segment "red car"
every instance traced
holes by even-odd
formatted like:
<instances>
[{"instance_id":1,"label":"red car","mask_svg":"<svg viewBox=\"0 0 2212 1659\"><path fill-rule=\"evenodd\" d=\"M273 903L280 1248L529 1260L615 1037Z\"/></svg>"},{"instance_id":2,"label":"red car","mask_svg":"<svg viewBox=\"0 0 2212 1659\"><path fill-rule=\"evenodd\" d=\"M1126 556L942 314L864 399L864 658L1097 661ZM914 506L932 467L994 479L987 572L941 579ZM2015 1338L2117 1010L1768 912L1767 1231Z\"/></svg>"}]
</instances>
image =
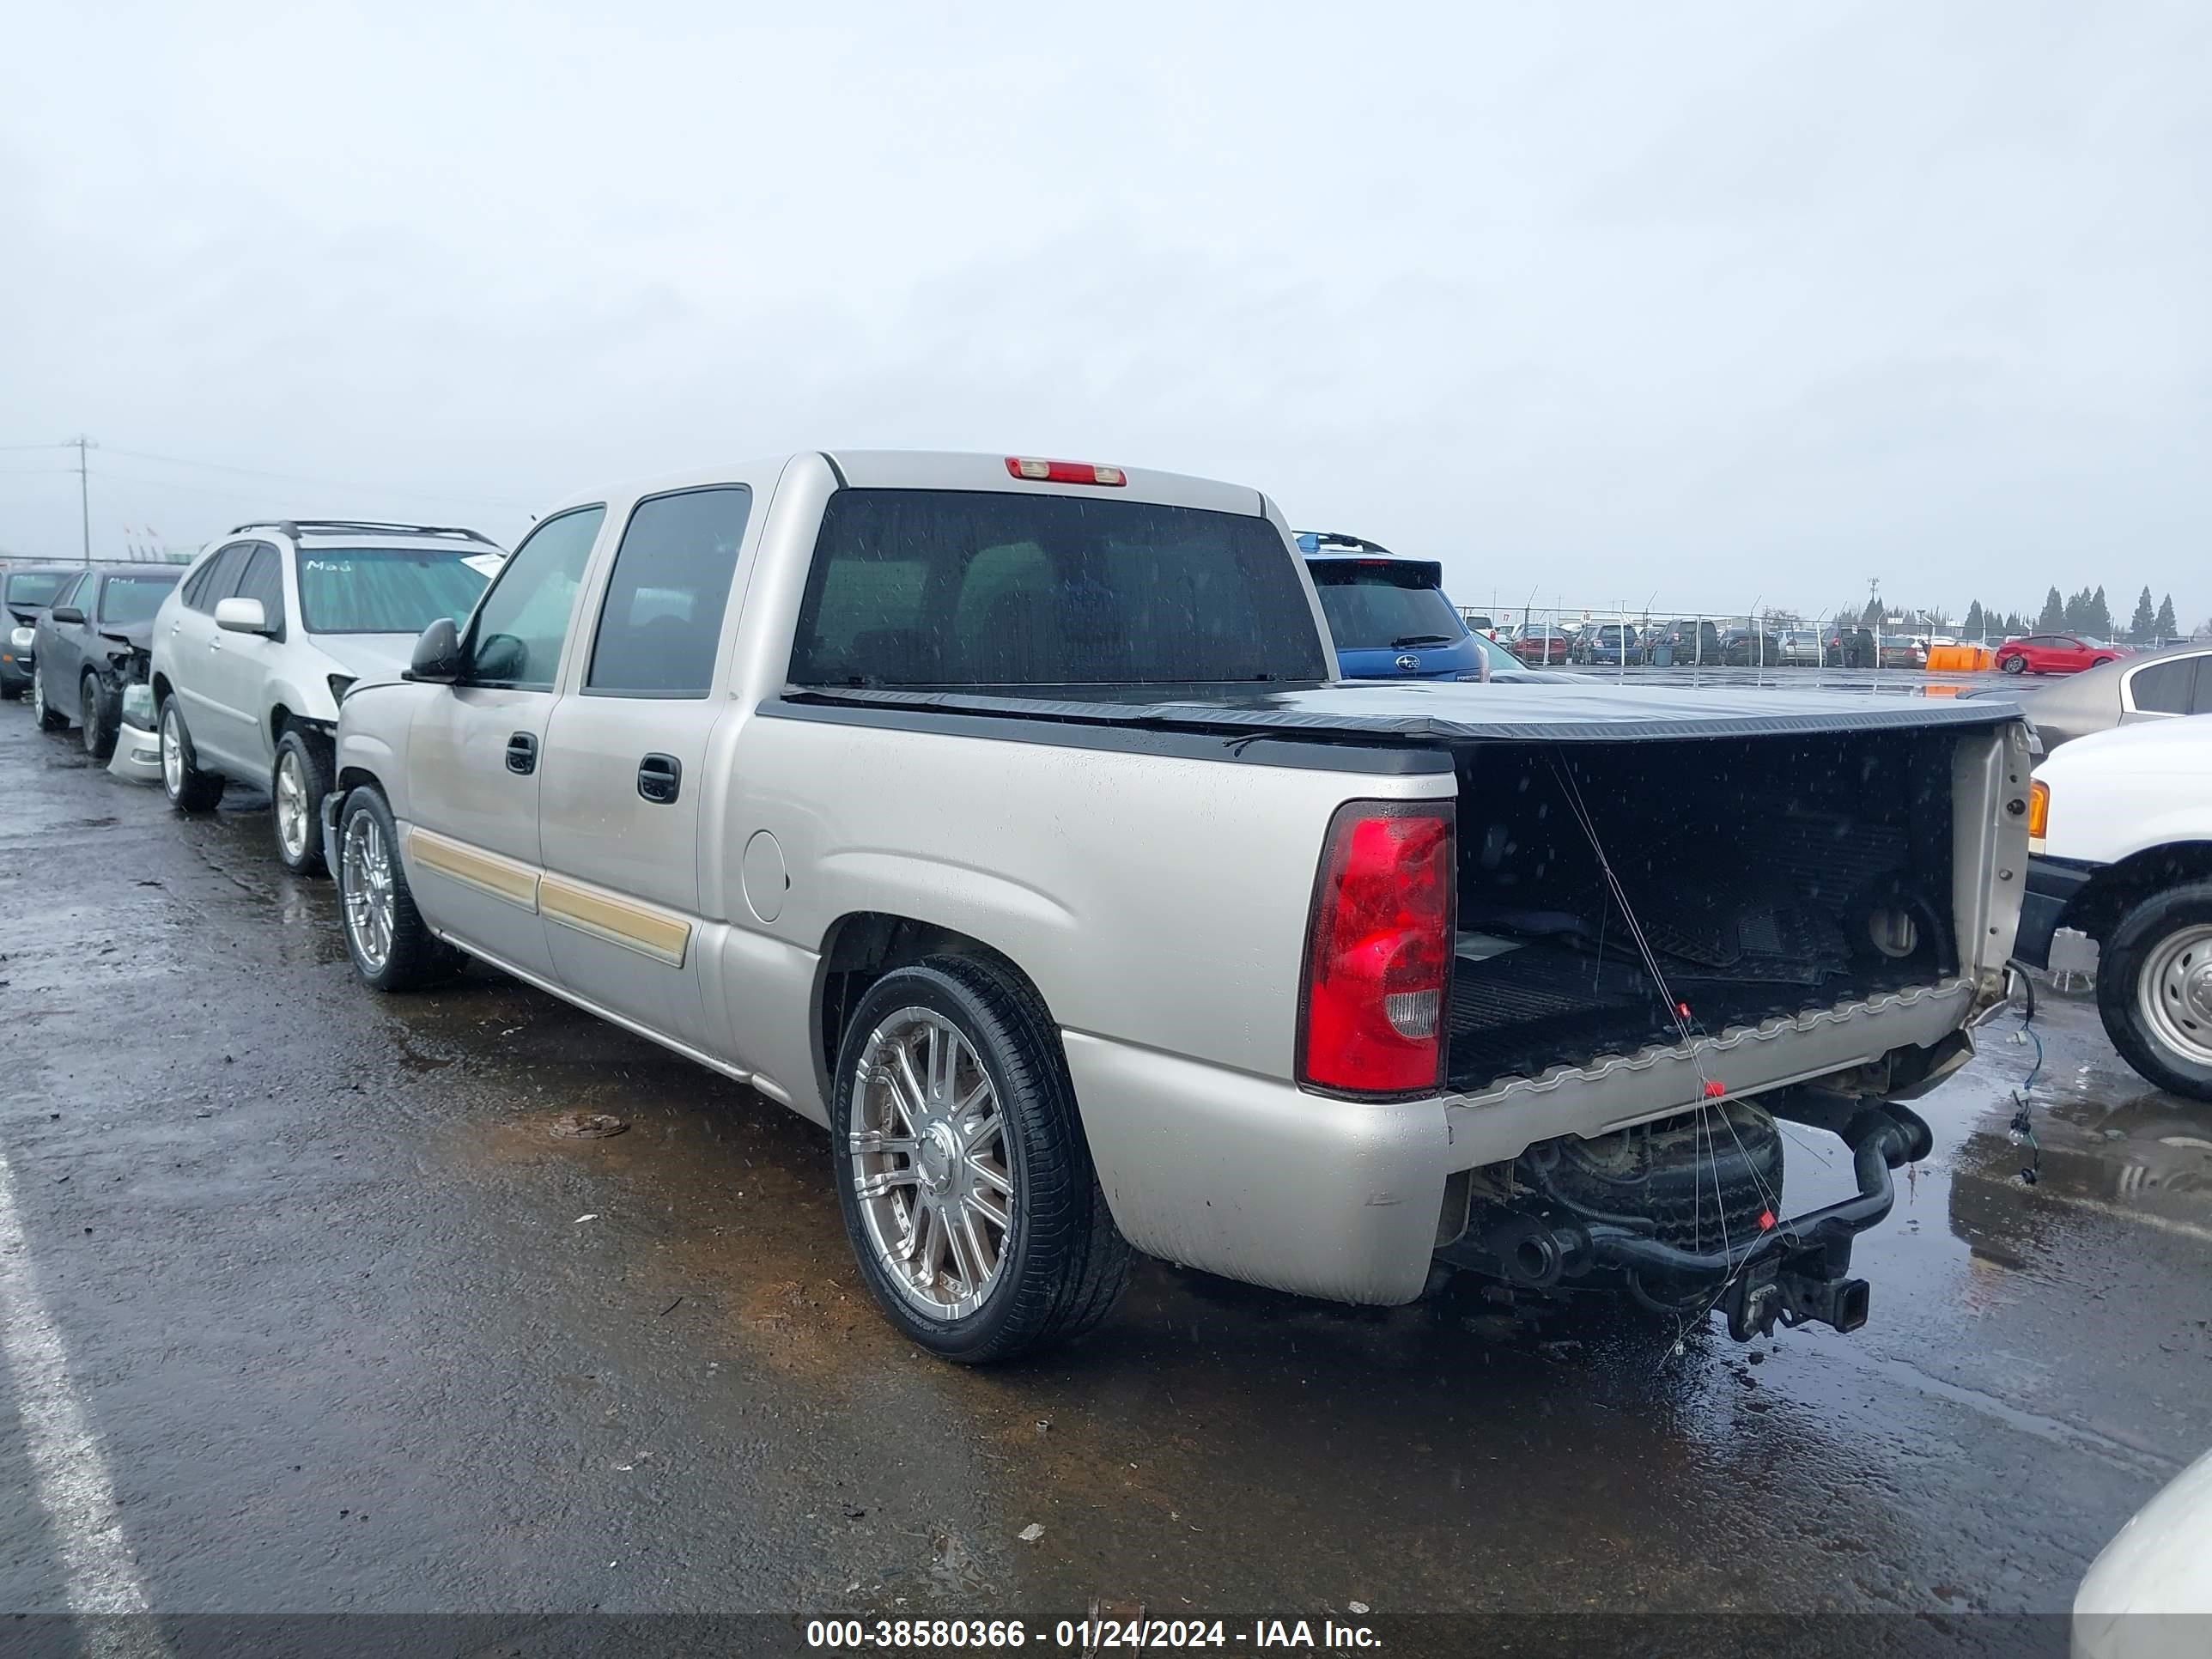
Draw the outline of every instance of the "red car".
<instances>
[{"instance_id":1,"label":"red car","mask_svg":"<svg viewBox=\"0 0 2212 1659\"><path fill-rule=\"evenodd\" d=\"M1506 647L1523 664L1566 663L1569 659L1570 638L1563 632L1541 627L1531 629L1511 641Z\"/></svg>"},{"instance_id":2,"label":"red car","mask_svg":"<svg viewBox=\"0 0 2212 1659\"><path fill-rule=\"evenodd\" d=\"M2131 653L2124 647L2074 635L2042 634L2007 641L1996 650L1995 666L2005 673L2071 673L2101 665Z\"/></svg>"}]
</instances>

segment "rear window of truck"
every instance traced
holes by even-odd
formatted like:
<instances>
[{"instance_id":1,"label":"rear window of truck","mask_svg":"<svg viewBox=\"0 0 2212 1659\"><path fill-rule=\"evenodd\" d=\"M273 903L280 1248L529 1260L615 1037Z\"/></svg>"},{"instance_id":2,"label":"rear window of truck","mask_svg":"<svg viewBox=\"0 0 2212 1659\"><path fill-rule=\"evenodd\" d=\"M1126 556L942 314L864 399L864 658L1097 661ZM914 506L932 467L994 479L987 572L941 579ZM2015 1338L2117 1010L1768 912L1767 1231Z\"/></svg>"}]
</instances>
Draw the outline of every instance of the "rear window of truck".
<instances>
[{"instance_id":1,"label":"rear window of truck","mask_svg":"<svg viewBox=\"0 0 2212 1659\"><path fill-rule=\"evenodd\" d=\"M1058 685L1325 680L1329 673L1290 546L1266 519L1186 507L1060 495L899 489L845 489L834 494L826 509L798 623L790 675L793 684L835 686Z\"/></svg>"}]
</instances>

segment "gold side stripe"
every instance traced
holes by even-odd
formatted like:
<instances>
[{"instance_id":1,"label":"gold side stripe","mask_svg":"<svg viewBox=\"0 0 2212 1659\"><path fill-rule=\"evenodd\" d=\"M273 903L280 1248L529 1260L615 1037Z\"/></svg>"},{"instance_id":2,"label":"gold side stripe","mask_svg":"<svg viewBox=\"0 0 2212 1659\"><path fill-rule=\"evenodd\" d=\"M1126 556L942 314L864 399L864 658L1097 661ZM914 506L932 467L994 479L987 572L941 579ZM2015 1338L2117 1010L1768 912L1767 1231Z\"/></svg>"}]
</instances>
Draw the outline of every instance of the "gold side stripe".
<instances>
[{"instance_id":1,"label":"gold side stripe","mask_svg":"<svg viewBox=\"0 0 2212 1659\"><path fill-rule=\"evenodd\" d=\"M538 906L542 915L552 920L678 968L684 964L692 929L690 922L654 908L611 896L548 874L538 884Z\"/></svg>"},{"instance_id":2,"label":"gold side stripe","mask_svg":"<svg viewBox=\"0 0 2212 1659\"><path fill-rule=\"evenodd\" d=\"M532 910L537 909L539 874L532 866L417 827L410 830L409 849L415 860L422 866L488 894Z\"/></svg>"}]
</instances>

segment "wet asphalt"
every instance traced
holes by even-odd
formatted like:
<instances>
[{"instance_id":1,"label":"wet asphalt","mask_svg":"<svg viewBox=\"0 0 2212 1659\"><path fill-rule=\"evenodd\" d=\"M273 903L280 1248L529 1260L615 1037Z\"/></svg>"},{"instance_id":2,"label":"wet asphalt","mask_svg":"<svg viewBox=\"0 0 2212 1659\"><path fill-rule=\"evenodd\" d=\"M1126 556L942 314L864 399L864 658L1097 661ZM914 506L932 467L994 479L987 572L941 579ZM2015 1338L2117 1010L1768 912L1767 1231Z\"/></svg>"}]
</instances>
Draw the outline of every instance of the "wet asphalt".
<instances>
[{"instance_id":1,"label":"wet asphalt","mask_svg":"<svg viewBox=\"0 0 2212 1659\"><path fill-rule=\"evenodd\" d=\"M1078 1347L1015 1369L963 1371L920 1357L874 1315L848 1256L820 1132L741 1088L481 968L444 993L382 999L354 982L327 884L283 873L258 801L182 821L154 790L119 784L15 704L0 706L0 1140L23 1245L0 1270L38 1288L55 1366L0 1378L0 1613L62 1610L83 1572L85 1504L56 1483L51 1425L65 1389L113 1489L113 1543L155 1611L851 1610L1078 1616L1097 1597L1178 1614L1639 1610L2057 1611L2112 1531L2212 1436L2212 1110L2153 1092L2119 1063L2080 998L2046 1000L2034 1102L2043 1180L2031 1189L2005 1126L2036 1051L2006 1017L1969 1068L1924 1103L1938 1146L1856 1260L1874 1286L1874 1322L1852 1337L1807 1330L1740 1348L1716 1328L1676 1334L1609 1305L1529 1326L1466 1285L1410 1308L1365 1311L1309 1304L1148 1263L1107 1325ZM1788 1147L1790 1209L1848 1191L1848 1158L1808 1130ZM611 1139L557 1139L553 1122L576 1110L617 1114L629 1127Z\"/></svg>"}]
</instances>

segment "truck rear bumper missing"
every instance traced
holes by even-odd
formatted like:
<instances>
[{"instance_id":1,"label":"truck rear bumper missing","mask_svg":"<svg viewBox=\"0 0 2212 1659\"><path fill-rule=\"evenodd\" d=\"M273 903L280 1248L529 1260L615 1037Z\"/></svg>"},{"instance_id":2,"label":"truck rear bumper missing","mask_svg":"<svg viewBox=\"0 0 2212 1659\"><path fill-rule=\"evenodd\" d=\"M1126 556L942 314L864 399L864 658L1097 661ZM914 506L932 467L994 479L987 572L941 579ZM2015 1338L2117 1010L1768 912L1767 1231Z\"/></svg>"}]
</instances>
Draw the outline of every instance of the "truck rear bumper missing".
<instances>
[{"instance_id":1,"label":"truck rear bumper missing","mask_svg":"<svg viewBox=\"0 0 2212 1659\"><path fill-rule=\"evenodd\" d=\"M1919 1116L1895 1103L1856 1107L1832 1097L1793 1090L1765 1102L1776 1114L1835 1132L1852 1152L1856 1194L1792 1218L1773 1218L1753 1236L1709 1250L1688 1250L1667 1243L1632 1221L1555 1220L1537 1211L1484 1204L1460 1238L1437 1252L1440 1260L1488 1273L1525 1289L1548 1290L1578 1280L1619 1278L1645 1290L1664 1285L1669 1299L1699 1315L1717 1306L1725 1313L1730 1334L1740 1341L1771 1333L1777 1322L1790 1327L1820 1322L1847 1333L1865 1324L1870 1299L1867 1282L1848 1277L1853 1240L1887 1216L1894 1202L1891 1170L1928 1156L1933 1135Z\"/></svg>"},{"instance_id":2,"label":"truck rear bumper missing","mask_svg":"<svg viewBox=\"0 0 2212 1659\"><path fill-rule=\"evenodd\" d=\"M1469 1216L1469 1170L1509 1163L1540 1139L1592 1137L1697 1106L1697 1068L1685 1051L1644 1054L1468 1105L1460 1097L1398 1103L1343 1102L1260 1078L1079 1032L1063 1032L1063 1043L1097 1174L1118 1227L1139 1251L1267 1288L1348 1303L1395 1304L1417 1297L1448 1243L1467 1237L1450 1218ZM1903 1108L1869 1105L1868 1097L1909 1097L1933 1086L1972 1053L1960 1026L1974 994L1958 981L1767 1026L1757 1036L1724 1032L1698 1044L1707 1072L1776 1114L1829 1128L1852 1146L1859 1194L1711 1254L1675 1249L1636 1227L1578 1218L1553 1218L1521 1256L1528 1220L1468 1266L1531 1285L1648 1278L1725 1308L1735 1329L1816 1318L1849 1329L1865 1315L1864 1285L1844 1278L1852 1237L1881 1221L1890 1208L1889 1169L1925 1153L1927 1128ZM1848 1073L1857 1097L1795 1085L1844 1070L1870 1052L1885 1058Z\"/></svg>"}]
</instances>

